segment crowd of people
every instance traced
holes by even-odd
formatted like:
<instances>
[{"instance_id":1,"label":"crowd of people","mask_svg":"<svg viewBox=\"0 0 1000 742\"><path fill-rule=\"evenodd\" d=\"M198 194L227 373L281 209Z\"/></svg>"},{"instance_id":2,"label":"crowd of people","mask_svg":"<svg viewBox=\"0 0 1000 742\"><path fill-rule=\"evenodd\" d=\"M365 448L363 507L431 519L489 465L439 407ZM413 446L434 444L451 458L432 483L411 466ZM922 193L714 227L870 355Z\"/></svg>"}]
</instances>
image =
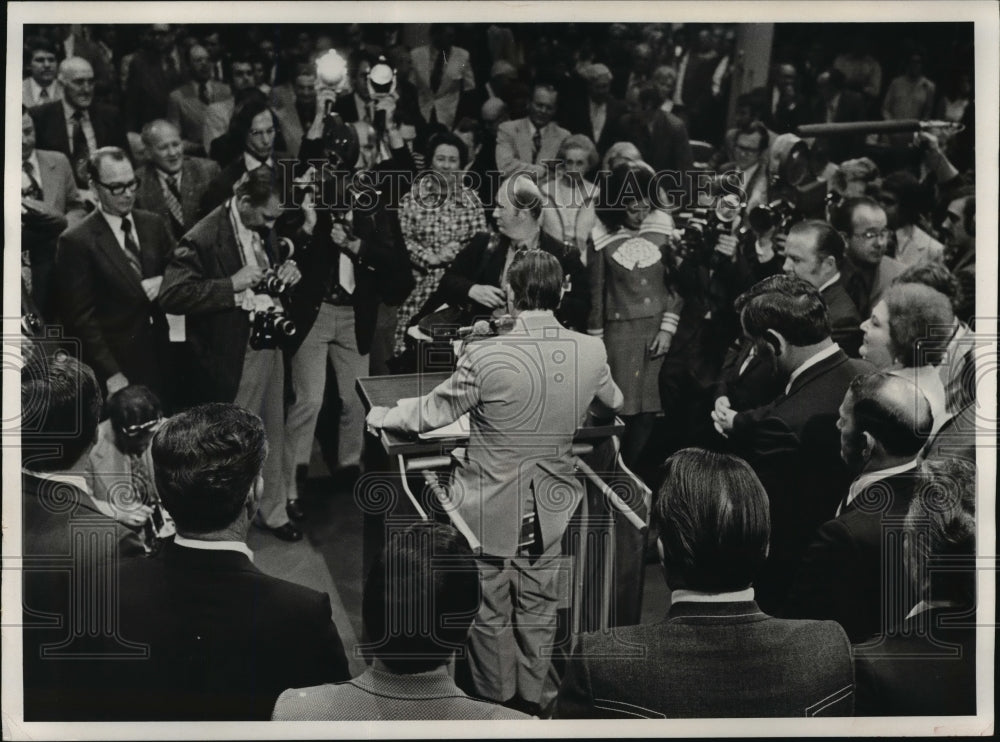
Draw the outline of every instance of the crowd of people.
<instances>
[{"instance_id":1,"label":"crowd of people","mask_svg":"<svg viewBox=\"0 0 1000 742\"><path fill-rule=\"evenodd\" d=\"M733 97L741 67L734 26L589 24L539 27L433 24L422 41L400 24L224 28L151 24L126 40L121 26L26 27L22 108L23 507L25 559L71 555L70 568L118 575L114 616L88 612L93 627L73 625L65 661L49 651L65 631L38 625L23 632L26 720L294 720L975 714L975 623L940 620L975 610L976 220L972 70L959 58L939 81L924 76L925 49L907 42L900 74L883 85L881 61L860 41L775 57L766 86ZM481 552L446 523L424 522L392 532L364 584L365 673L352 679L326 596L263 574L244 543L250 527L297 542L310 515L301 498L317 434L336 482L350 486L383 464L366 429L415 434L449 424L469 412L471 437L446 486ZM580 637L568 658L550 652L569 584L560 577L566 527L585 490L574 470L572 439L585 418L622 420L621 461L654 491L650 545L663 565L672 603L665 622ZM361 377L427 371L444 348L450 378L424 396L366 412L354 384ZM65 614L69 575L25 564L25 608ZM905 122L887 134L835 126L875 120ZM94 551L74 552L78 531L103 535ZM469 667L460 689L449 670L458 655ZM472 328L461 354L450 356L457 328ZM963 647L957 658L932 651L944 642ZM805 124L831 124L812 137L800 134Z\"/></svg>"}]
</instances>

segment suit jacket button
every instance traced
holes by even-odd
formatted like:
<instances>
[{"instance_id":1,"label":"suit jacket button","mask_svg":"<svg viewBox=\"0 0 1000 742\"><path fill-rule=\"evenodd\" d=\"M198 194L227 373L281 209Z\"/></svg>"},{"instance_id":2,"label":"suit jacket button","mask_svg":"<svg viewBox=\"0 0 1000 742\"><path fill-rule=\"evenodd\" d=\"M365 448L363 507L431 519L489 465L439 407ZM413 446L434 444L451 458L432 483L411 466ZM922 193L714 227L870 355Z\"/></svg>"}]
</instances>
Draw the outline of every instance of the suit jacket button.
<instances>
[{"instance_id":1,"label":"suit jacket button","mask_svg":"<svg viewBox=\"0 0 1000 742\"><path fill-rule=\"evenodd\" d=\"M614 319L620 319L620 313L616 312L614 314Z\"/></svg>"},{"instance_id":2,"label":"suit jacket button","mask_svg":"<svg viewBox=\"0 0 1000 742\"><path fill-rule=\"evenodd\" d=\"M646 297L643 299L643 303L645 304L649 304L651 303L651 299L650 297Z\"/></svg>"},{"instance_id":3,"label":"suit jacket button","mask_svg":"<svg viewBox=\"0 0 1000 742\"><path fill-rule=\"evenodd\" d=\"M642 284L640 285L646 286L648 283L648 279L644 278L642 278L640 282Z\"/></svg>"}]
</instances>

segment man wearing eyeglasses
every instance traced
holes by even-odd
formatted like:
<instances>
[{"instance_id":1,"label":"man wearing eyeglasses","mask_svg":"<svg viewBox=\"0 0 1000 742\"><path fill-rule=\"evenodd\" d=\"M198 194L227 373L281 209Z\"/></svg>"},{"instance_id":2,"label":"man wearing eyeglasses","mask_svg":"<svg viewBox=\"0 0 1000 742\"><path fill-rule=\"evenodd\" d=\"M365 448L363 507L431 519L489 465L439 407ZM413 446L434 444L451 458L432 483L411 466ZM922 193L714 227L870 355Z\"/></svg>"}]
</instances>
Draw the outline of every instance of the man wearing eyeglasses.
<instances>
[{"instance_id":1,"label":"man wearing eyeglasses","mask_svg":"<svg viewBox=\"0 0 1000 742\"><path fill-rule=\"evenodd\" d=\"M885 211L875 200L867 197L856 197L848 200L832 214L831 222L848 243L844 263L841 271L844 287L857 307L861 317L866 318L892 280L906 269L905 265L886 255L890 232Z\"/></svg>"},{"instance_id":2,"label":"man wearing eyeglasses","mask_svg":"<svg viewBox=\"0 0 1000 742\"><path fill-rule=\"evenodd\" d=\"M58 238L54 274L54 293L57 311L69 337L80 340L82 360L90 365L109 394L135 383L145 384L162 398L168 336L166 317L156 301L163 272L175 244L165 223L158 215L133 209L138 182L131 164L122 148L106 147L95 150L88 163L89 185L98 199L98 208Z\"/></svg>"},{"instance_id":3,"label":"man wearing eyeglasses","mask_svg":"<svg viewBox=\"0 0 1000 742\"><path fill-rule=\"evenodd\" d=\"M91 154L101 147L112 146L128 150L127 140L119 111L113 107L94 102L94 72L90 62L80 57L70 57L60 64L59 79L63 88L63 98L37 107L31 111L36 131L36 146L40 149L62 152L70 159L79 189L87 188L88 180L87 164Z\"/></svg>"}]
</instances>

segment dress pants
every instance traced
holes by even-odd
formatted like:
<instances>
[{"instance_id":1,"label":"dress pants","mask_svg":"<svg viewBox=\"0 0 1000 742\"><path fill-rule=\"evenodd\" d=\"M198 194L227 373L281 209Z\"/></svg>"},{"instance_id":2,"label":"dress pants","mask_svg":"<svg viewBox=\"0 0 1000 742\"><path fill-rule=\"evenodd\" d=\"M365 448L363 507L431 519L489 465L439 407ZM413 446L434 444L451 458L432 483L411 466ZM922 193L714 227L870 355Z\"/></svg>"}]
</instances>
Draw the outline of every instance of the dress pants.
<instances>
[{"instance_id":1,"label":"dress pants","mask_svg":"<svg viewBox=\"0 0 1000 742\"><path fill-rule=\"evenodd\" d=\"M561 542L557 541L531 565L527 556L510 558L492 557L477 559L483 597L468 639L470 671L476 692L483 697L501 702L509 700L516 694L526 701L546 706L556 694L556 686L544 687L552 660L552 645L556 635L560 585L568 580L568 572L560 580Z\"/></svg>"},{"instance_id":2,"label":"dress pants","mask_svg":"<svg viewBox=\"0 0 1000 742\"><path fill-rule=\"evenodd\" d=\"M308 465L318 417L323 402L328 355L336 377L340 404L337 462L339 468L360 465L364 432L364 409L355 387L356 378L369 376L369 357L359 353L356 341L354 307L338 306L324 302L310 331L291 360L292 387L294 398L286 416L286 444L284 468L286 487L290 497L297 497L295 473L297 465Z\"/></svg>"},{"instance_id":3,"label":"dress pants","mask_svg":"<svg viewBox=\"0 0 1000 742\"><path fill-rule=\"evenodd\" d=\"M269 450L263 468L264 492L256 517L268 528L277 528L289 522L285 509L286 492L282 469L285 434L283 395L284 387L284 371L282 351L278 349L254 350L248 347L245 354L241 379L235 400L236 404L262 417Z\"/></svg>"}]
</instances>

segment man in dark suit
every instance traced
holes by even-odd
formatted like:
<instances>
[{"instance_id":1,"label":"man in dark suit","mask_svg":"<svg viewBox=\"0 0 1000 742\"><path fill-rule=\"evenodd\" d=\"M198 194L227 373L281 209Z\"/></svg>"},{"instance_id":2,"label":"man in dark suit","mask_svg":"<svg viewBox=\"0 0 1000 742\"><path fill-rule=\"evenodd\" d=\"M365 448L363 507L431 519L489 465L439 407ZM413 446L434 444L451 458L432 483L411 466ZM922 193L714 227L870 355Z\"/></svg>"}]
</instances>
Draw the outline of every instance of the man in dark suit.
<instances>
[{"instance_id":1,"label":"man in dark suit","mask_svg":"<svg viewBox=\"0 0 1000 742\"><path fill-rule=\"evenodd\" d=\"M898 586L906 584L894 531L898 537L915 489L916 459L931 427L930 405L911 381L884 371L857 377L849 387L839 411L840 455L857 477L843 495L836 517L822 524L805 553L782 610L782 615L837 620L854 643L861 642L904 619L897 611L908 611L913 603L898 595Z\"/></svg>"},{"instance_id":2,"label":"man in dark suit","mask_svg":"<svg viewBox=\"0 0 1000 742\"><path fill-rule=\"evenodd\" d=\"M754 580L767 556L769 527L767 494L748 465L736 457L689 447L672 456L665 464L665 480L654 510L659 527L658 550L672 597L667 618L658 623L616 628L613 632L583 635L570 661L557 698L556 715L561 718L679 718L850 715L854 706L851 650L843 630L831 621L787 621L766 615L754 601Z\"/></svg>"},{"instance_id":3,"label":"man in dark suit","mask_svg":"<svg viewBox=\"0 0 1000 742\"><path fill-rule=\"evenodd\" d=\"M277 700L272 719L280 721L371 721L425 719L475 719L479 720L528 719L526 715L486 700L471 698L458 687L448 673L449 662L466 639L479 603L479 586L475 559L465 539L451 526L423 520L390 535L386 549L365 580L362 612L369 644L375 657L374 665L349 682L286 690ZM394 616L404 617L414 627L405 629L393 621Z\"/></svg>"},{"instance_id":4,"label":"man in dark suit","mask_svg":"<svg viewBox=\"0 0 1000 742\"><path fill-rule=\"evenodd\" d=\"M957 459L924 462L919 475L919 483L904 522L904 562L918 601L899 626L891 628L876 640L854 647L857 685L856 714L880 716L975 715L977 710L976 687L976 555L976 468L973 462Z\"/></svg>"},{"instance_id":5,"label":"man in dark suit","mask_svg":"<svg viewBox=\"0 0 1000 742\"><path fill-rule=\"evenodd\" d=\"M88 184L87 164L91 154L100 147L113 146L128 150L126 134L117 109L94 102L94 74L90 63L80 57L70 57L61 64L59 76L63 86L63 99L39 106L31 111L35 124L36 146L42 149L60 151L70 159L78 187L86 188Z\"/></svg>"},{"instance_id":6,"label":"man in dark suit","mask_svg":"<svg viewBox=\"0 0 1000 742\"><path fill-rule=\"evenodd\" d=\"M261 332L251 346L251 326L262 321L260 315L283 314L283 299L301 278L301 273L274 232L274 224L282 210L280 185L270 168L258 167L237 184L234 195L200 221L181 240L166 268L159 300L166 311L185 315L186 335L191 351L194 373L191 382L193 401L232 401L262 416L269 444L264 471L265 488L256 523L283 540L299 541L303 534L289 522L282 469L285 436L284 413L284 364L281 345L288 337L277 328L271 334ZM285 286L279 297L260 285L266 272Z\"/></svg>"},{"instance_id":7,"label":"man in dark suit","mask_svg":"<svg viewBox=\"0 0 1000 742\"><path fill-rule=\"evenodd\" d=\"M562 123L573 133L579 133L588 136L595 145L599 156L603 155L612 144L620 139L619 121L628 112L625 104L609 94L613 76L607 66L602 64L594 64L587 67L584 72L587 83L587 95L585 99L568 105Z\"/></svg>"},{"instance_id":8,"label":"man in dark suit","mask_svg":"<svg viewBox=\"0 0 1000 742\"><path fill-rule=\"evenodd\" d=\"M51 342L43 339L26 351L21 383L22 413L22 539L24 720L29 721L55 721L88 718L94 699L93 678L77 670L92 648L94 639L118 628L114 617L106 609L112 602L100 586L111 586L119 559L145 553L135 533L114 521L107 508L93 497L86 475L88 455L96 441L103 394L91 369L65 353L47 346ZM118 659L135 658L139 646L112 642L106 648Z\"/></svg>"},{"instance_id":9,"label":"man in dark suit","mask_svg":"<svg viewBox=\"0 0 1000 742\"><path fill-rule=\"evenodd\" d=\"M487 317L506 307L503 288L507 269L514 255L524 248L539 248L555 256L562 267L568 288L556 313L557 319L567 327L579 331L585 331L590 307L590 298L588 274L576 250L567 250L561 242L541 230L540 221L544 198L529 177L521 176L502 181L498 189L496 217L499 234L479 233L461 250L444 274L437 290L417 316L434 311L444 303L458 307L468 307L469 317Z\"/></svg>"},{"instance_id":10,"label":"man in dark suit","mask_svg":"<svg viewBox=\"0 0 1000 742\"><path fill-rule=\"evenodd\" d=\"M360 470L364 434L364 407L354 388L356 378L369 375L369 356L376 333L376 319L380 300L395 306L403 301L413 288L413 280L398 221L381 200L370 204L351 203L350 179L346 172L330 173L318 193L315 187L302 203L301 241L309 245L300 258L304 276L292 302L291 316L298 331L288 350L292 353L290 367L294 400L287 409L285 473L289 502L297 500L296 471L308 466L327 379L328 358L332 366L340 399L335 474L344 479L356 478ZM305 150L311 153L319 141L305 140ZM307 172L305 180L314 185L313 175ZM316 204L318 194L324 203Z\"/></svg>"},{"instance_id":11,"label":"man in dark suit","mask_svg":"<svg viewBox=\"0 0 1000 742\"><path fill-rule=\"evenodd\" d=\"M896 277L906 269L905 265L886 254L890 231L887 227L886 213L880 204L868 197L863 196L849 199L838 206L831 215L831 224L839 231L846 242L845 260L841 267L844 288L856 306L861 317L866 320L882 295Z\"/></svg>"},{"instance_id":12,"label":"man in dark suit","mask_svg":"<svg viewBox=\"0 0 1000 742\"><path fill-rule=\"evenodd\" d=\"M814 530L832 516L850 481L850 473L838 454L836 421L838 408L853 377L874 370L869 363L849 358L831 338L827 309L815 287L799 279L783 275L771 277L754 289L757 294L746 303L742 313L743 326L751 339L771 345L780 375L787 380L783 392L770 405L736 414L733 410L712 413L715 420L728 434L733 451L751 463L764 485L770 500L772 529L770 554L757 582L759 601L773 611L781 605L789 584Z\"/></svg>"},{"instance_id":13,"label":"man in dark suit","mask_svg":"<svg viewBox=\"0 0 1000 742\"><path fill-rule=\"evenodd\" d=\"M264 487L261 473L268 445L261 419L236 405L218 403L196 407L167 420L153 438L152 452L159 494L175 522L178 533L159 558L124 563L119 573L120 636L149 649L147 657L127 663L118 662L93 678L104 694L103 719L156 721L269 720L276 697L286 688L345 680L349 677L347 657L332 618L328 595L267 575L254 566L245 538Z\"/></svg>"},{"instance_id":14,"label":"man in dark suit","mask_svg":"<svg viewBox=\"0 0 1000 742\"><path fill-rule=\"evenodd\" d=\"M96 150L90 160L90 186L98 196L99 208L59 237L53 276L57 314L65 324L69 336L79 338L83 360L92 366L109 394L132 383L145 384L162 398L164 377L169 373L165 366L167 323L157 298L165 267L175 245L167 226L156 214L133 209L137 182L131 165L124 151L113 146Z\"/></svg>"},{"instance_id":15,"label":"man in dark suit","mask_svg":"<svg viewBox=\"0 0 1000 742\"><path fill-rule=\"evenodd\" d=\"M213 161L202 158L184 156L182 140L176 126L165 120L157 119L143 127L142 138L150 162L138 170L140 181L136 195L136 202L139 207L158 214L169 224L175 239L179 238L197 223L200 202L210 183L220 172L219 166Z\"/></svg>"},{"instance_id":16,"label":"man in dark suit","mask_svg":"<svg viewBox=\"0 0 1000 742\"><path fill-rule=\"evenodd\" d=\"M843 73L833 67L817 76L818 99L815 101L812 119L819 123L845 123L864 120L868 118L865 101L861 93L846 89ZM864 145L864 137L856 135L819 137L816 145L827 153L830 162L838 164L844 161L861 155Z\"/></svg>"},{"instance_id":17,"label":"man in dark suit","mask_svg":"<svg viewBox=\"0 0 1000 742\"><path fill-rule=\"evenodd\" d=\"M175 44L175 31L169 24L154 24L149 27L145 46L136 52L129 66L128 76L124 89L124 114L127 131L138 133L147 122L167 116L168 95L182 82L184 62Z\"/></svg>"},{"instance_id":18,"label":"man in dark suit","mask_svg":"<svg viewBox=\"0 0 1000 742\"><path fill-rule=\"evenodd\" d=\"M843 287L840 270L845 258L846 245L842 236L827 223L819 220L811 220L793 225L786 238L784 269L785 273L806 281L818 289L827 307L833 340L851 357L858 358L862 335L860 328L862 319L853 301Z\"/></svg>"},{"instance_id":19,"label":"man in dark suit","mask_svg":"<svg viewBox=\"0 0 1000 742\"><path fill-rule=\"evenodd\" d=\"M798 125L805 123L810 119L810 113L804 100L797 90L797 72L794 65L787 63L773 65L771 73L771 84L766 88L759 88L753 91L765 104L766 112L761 121L775 134L794 132Z\"/></svg>"},{"instance_id":20,"label":"man in dark suit","mask_svg":"<svg viewBox=\"0 0 1000 742\"><path fill-rule=\"evenodd\" d=\"M621 134L624 139L635 144L642 154L645 162L658 172L669 171L676 173L676 186L687 190L687 172L693 169L693 156L686 128L682 120L673 114L662 110L659 94L654 84L648 82L639 89L639 110L624 117L620 123Z\"/></svg>"}]
</instances>

